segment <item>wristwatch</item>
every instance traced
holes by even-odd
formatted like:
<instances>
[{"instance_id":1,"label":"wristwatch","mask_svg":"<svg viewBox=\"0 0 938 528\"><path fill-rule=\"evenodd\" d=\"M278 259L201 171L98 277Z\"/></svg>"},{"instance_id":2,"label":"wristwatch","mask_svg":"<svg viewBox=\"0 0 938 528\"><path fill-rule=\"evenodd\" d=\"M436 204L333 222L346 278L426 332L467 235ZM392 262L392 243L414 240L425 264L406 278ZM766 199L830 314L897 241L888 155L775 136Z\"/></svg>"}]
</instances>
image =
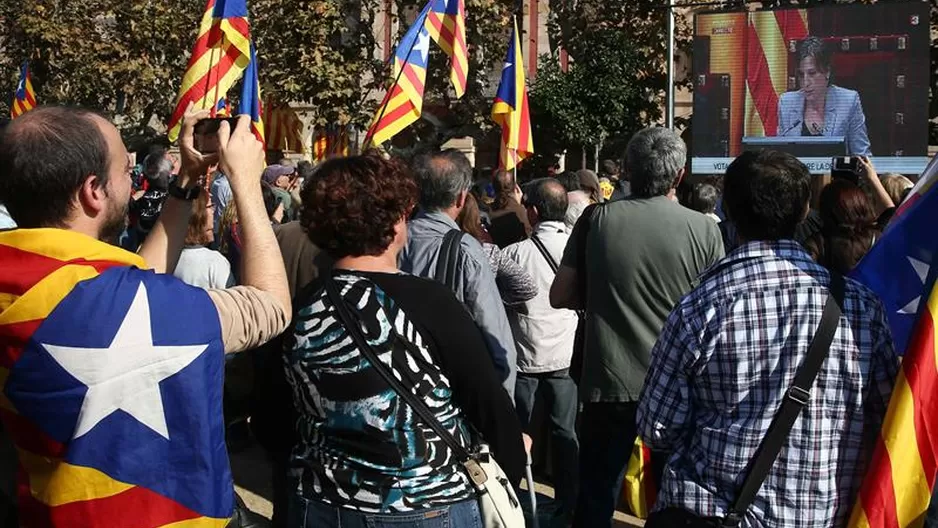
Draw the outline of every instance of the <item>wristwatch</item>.
<instances>
[{"instance_id":1,"label":"wristwatch","mask_svg":"<svg viewBox=\"0 0 938 528\"><path fill-rule=\"evenodd\" d=\"M168 188L168 194L173 197L185 201L192 201L199 197L201 190L201 186L197 185L191 187L183 188L175 183L171 183Z\"/></svg>"}]
</instances>

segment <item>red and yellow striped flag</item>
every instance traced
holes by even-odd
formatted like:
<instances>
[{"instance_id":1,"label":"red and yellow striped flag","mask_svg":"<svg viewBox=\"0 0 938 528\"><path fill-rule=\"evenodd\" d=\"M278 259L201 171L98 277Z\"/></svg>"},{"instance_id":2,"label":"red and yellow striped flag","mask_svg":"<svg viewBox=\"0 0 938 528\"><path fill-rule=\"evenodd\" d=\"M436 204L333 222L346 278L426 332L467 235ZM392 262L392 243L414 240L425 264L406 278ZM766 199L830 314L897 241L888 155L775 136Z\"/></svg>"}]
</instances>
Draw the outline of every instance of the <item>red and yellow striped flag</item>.
<instances>
[{"instance_id":1,"label":"red and yellow striped flag","mask_svg":"<svg viewBox=\"0 0 938 528\"><path fill-rule=\"evenodd\" d=\"M457 98L461 98L465 93L469 68L465 18L465 0L433 0L427 19L430 35L451 60L450 77Z\"/></svg>"},{"instance_id":2,"label":"red and yellow striped flag","mask_svg":"<svg viewBox=\"0 0 938 528\"><path fill-rule=\"evenodd\" d=\"M182 118L189 103L194 103L195 109L214 109L217 103L239 79L251 60L251 47L246 0L208 0L199 31L179 92L175 109L168 124L170 141L175 141L181 129Z\"/></svg>"},{"instance_id":3,"label":"red and yellow striped flag","mask_svg":"<svg viewBox=\"0 0 938 528\"><path fill-rule=\"evenodd\" d=\"M524 159L534 153L528 99L525 83L524 68L517 23L515 18L511 37L492 111L492 119L501 126L502 134L499 163L499 167L506 171L512 170Z\"/></svg>"},{"instance_id":4,"label":"red and yellow striped flag","mask_svg":"<svg viewBox=\"0 0 938 528\"><path fill-rule=\"evenodd\" d=\"M19 80L14 95L11 107L11 120L16 118L37 106L35 94L31 80L32 78L28 61L24 61L21 67Z\"/></svg>"},{"instance_id":5,"label":"red and yellow striped flag","mask_svg":"<svg viewBox=\"0 0 938 528\"><path fill-rule=\"evenodd\" d=\"M657 498L657 491L652 470L651 451L640 438L636 438L623 481L622 492L624 501L629 507L633 515L642 519L646 519L651 511Z\"/></svg>"},{"instance_id":6,"label":"red and yellow striped flag","mask_svg":"<svg viewBox=\"0 0 938 528\"><path fill-rule=\"evenodd\" d=\"M938 466L938 427L934 426L938 413L938 355L936 335L938 315L938 287L933 287L926 307L921 314L906 351L873 456L849 523L850 528L900 528L923 525L924 515L928 508Z\"/></svg>"},{"instance_id":7,"label":"red and yellow striped flag","mask_svg":"<svg viewBox=\"0 0 938 528\"><path fill-rule=\"evenodd\" d=\"M348 127L339 125L330 125L317 129L314 137L313 156L313 161L320 162L333 157L343 157L348 156L349 150L349 144Z\"/></svg>"},{"instance_id":8,"label":"red and yellow striped flag","mask_svg":"<svg viewBox=\"0 0 938 528\"><path fill-rule=\"evenodd\" d=\"M305 152L305 147L303 139L303 133L304 125L295 110L284 104L275 104L269 99L263 106L264 112L263 123L265 128L266 148L272 150L292 151L299 153Z\"/></svg>"},{"instance_id":9,"label":"red and yellow striped flag","mask_svg":"<svg viewBox=\"0 0 938 528\"><path fill-rule=\"evenodd\" d=\"M750 13L747 34L747 47L748 53L746 77L745 128L744 136L773 136L777 135L779 98L788 88L788 47L790 42L800 40L808 35L808 22L806 9L790 9Z\"/></svg>"}]
</instances>

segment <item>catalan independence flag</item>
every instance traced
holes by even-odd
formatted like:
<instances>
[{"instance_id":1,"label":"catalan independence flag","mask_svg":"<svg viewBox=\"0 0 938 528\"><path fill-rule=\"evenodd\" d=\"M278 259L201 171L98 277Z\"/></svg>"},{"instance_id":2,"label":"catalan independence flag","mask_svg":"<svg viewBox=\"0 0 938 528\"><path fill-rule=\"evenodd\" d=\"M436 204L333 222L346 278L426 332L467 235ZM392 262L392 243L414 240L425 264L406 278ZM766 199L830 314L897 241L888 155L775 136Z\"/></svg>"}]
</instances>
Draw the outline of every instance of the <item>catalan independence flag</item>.
<instances>
[{"instance_id":1,"label":"catalan independence flag","mask_svg":"<svg viewBox=\"0 0 938 528\"><path fill-rule=\"evenodd\" d=\"M221 97L218 102L215 109L215 117L227 117L231 116L231 108L230 103L226 97Z\"/></svg>"},{"instance_id":2,"label":"catalan independence flag","mask_svg":"<svg viewBox=\"0 0 938 528\"><path fill-rule=\"evenodd\" d=\"M450 76L457 98L461 98L465 92L469 67L467 46L465 12L465 0L433 0L427 18L427 24L432 38L451 59Z\"/></svg>"},{"instance_id":3,"label":"catalan independence flag","mask_svg":"<svg viewBox=\"0 0 938 528\"><path fill-rule=\"evenodd\" d=\"M938 469L938 429L934 426L938 411L938 352L936 336L938 317L938 288L933 286L906 351L877 443L849 524L850 528L887 528L922 527Z\"/></svg>"},{"instance_id":4,"label":"catalan independence flag","mask_svg":"<svg viewBox=\"0 0 938 528\"><path fill-rule=\"evenodd\" d=\"M500 153L500 168L507 171L513 170L519 162L534 152L531 130L528 99L525 83L523 60L518 34L517 22L515 19L510 42L492 112L492 119L500 125L502 130L502 137Z\"/></svg>"},{"instance_id":5,"label":"catalan independence flag","mask_svg":"<svg viewBox=\"0 0 938 528\"><path fill-rule=\"evenodd\" d=\"M50 527L224 527L232 513L234 501L232 480L225 445L222 407L223 345L216 309L207 292L148 270L139 256L75 232L58 229L20 229L0 233L0 343L0 417L18 452L19 525Z\"/></svg>"},{"instance_id":6,"label":"catalan independence flag","mask_svg":"<svg viewBox=\"0 0 938 528\"><path fill-rule=\"evenodd\" d=\"M808 19L806 9L789 9L771 11L753 12L748 14L749 19L746 38L747 56L746 77L745 136L775 136L778 132L778 104L780 96L788 90L788 67L789 45L805 38L808 34Z\"/></svg>"},{"instance_id":7,"label":"catalan independence flag","mask_svg":"<svg viewBox=\"0 0 938 528\"><path fill-rule=\"evenodd\" d=\"M421 115L431 35L428 29L428 15L432 0L424 8L408 31L397 46L394 57L393 78L398 80L389 89L367 134L371 144L377 145L387 141L405 128L419 119Z\"/></svg>"},{"instance_id":8,"label":"catalan independence flag","mask_svg":"<svg viewBox=\"0 0 938 528\"><path fill-rule=\"evenodd\" d=\"M938 273L938 241L931 232L938 223L938 188L934 184L938 179L938 162L933 160L916 187L912 197L905 202L874 246L851 275L875 291L883 301L897 351L905 353L877 444L849 525L853 528L898 528L922 525L922 516L928 507L938 468L938 428L934 425L938 410L938 353L935 333L938 319L938 289L935 284Z\"/></svg>"},{"instance_id":9,"label":"catalan independence flag","mask_svg":"<svg viewBox=\"0 0 938 528\"><path fill-rule=\"evenodd\" d=\"M182 118L189 103L193 102L196 109L214 109L219 99L224 96L241 76L251 60L251 47L246 0L208 0L193 50L179 92L175 109L168 124L170 141L175 141L180 131Z\"/></svg>"},{"instance_id":10,"label":"catalan independence flag","mask_svg":"<svg viewBox=\"0 0 938 528\"><path fill-rule=\"evenodd\" d=\"M254 46L252 42L250 50L250 63L245 71L242 83L242 89L239 104L239 114L250 115L252 120L251 127L254 134L261 143L265 143L265 133L259 81L256 55Z\"/></svg>"},{"instance_id":11,"label":"catalan independence flag","mask_svg":"<svg viewBox=\"0 0 938 528\"><path fill-rule=\"evenodd\" d=\"M36 99L31 80L31 74L28 61L24 61L20 70L20 75L11 106L11 118L13 119L36 107Z\"/></svg>"}]
</instances>

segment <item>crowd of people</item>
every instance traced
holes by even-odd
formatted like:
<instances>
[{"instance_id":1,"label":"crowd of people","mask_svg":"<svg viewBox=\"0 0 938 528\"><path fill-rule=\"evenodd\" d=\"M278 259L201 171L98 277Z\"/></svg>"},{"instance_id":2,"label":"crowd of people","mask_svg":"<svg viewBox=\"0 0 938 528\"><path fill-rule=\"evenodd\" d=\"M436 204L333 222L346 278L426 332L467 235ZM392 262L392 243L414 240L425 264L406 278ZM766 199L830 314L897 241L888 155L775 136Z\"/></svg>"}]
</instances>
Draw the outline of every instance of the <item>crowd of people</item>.
<instances>
[{"instance_id":1,"label":"crowd of people","mask_svg":"<svg viewBox=\"0 0 938 528\"><path fill-rule=\"evenodd\" d=\"M178 162L165 150L153 149L135 172L116 128L97 114L59 106L35 109L7 125L0 143L0 201L9 215L0 248L28 242L43 247L53 231L88 250L72 260L99 261L103 242L117 244L143 259L119 287L147 286L151 312L179 310L171 298L154 291L184 283L206 294L185 311L186 324L205 325L219 343L218 367L227 366L222 415L197 417L190 427L227 430L229 448L234 437L254 436L271 458L275 526L313 528L347 526L483 527L475 487L449 444L411 407L399 389L421 398L439 424L466 450L486 444L513 487L520 487L533 444L547 459L539 469L557 490L551 526L608 527L620 500L622 481L636 438L652 449L658 499L646 527L717 526L728 515L739 515L739 526L845 526L897 377L898 362L881 302L867 288L847 278L836 332L807 404L748 510L731 511L746 472L810 347L833 287L872 246L912 183L900 175L880 179L867 158L855 180L835 178L820 185L797 158L776 151L744 152L723 176L689 185L686 145L671 129L649 128L634 134L620 162L604 161L601 177L591 171L563 172L520 183L510 171L479 181L465 155L455 150L432 151L403 161L372 152L313 164L267 163L243 116L234 130L222 123L216 154L196 150L192 127L208 114L189 110L184 121ZM56 524L25 496L45 491L20 487L20 520ZM21 296L43 287L46 274L15 282ZM81 444L69 433L61 438L63 461ZM130 392L118 396L108 409L130 409ZM16 303L0 295L0 322ZM192 485L184 472L168 476L181 488ZM102 451L126 439L98 436ZM10 266L15 253L0 250L0 267ZM0 333L0 346L27 347ZM14 445L29 451L28 438L12 435ZM108 331L89 322L88 333ZM536 431L546 419L549 436ZM135 514L147 518L145 502Z\"/></svg>"}]
</instances>

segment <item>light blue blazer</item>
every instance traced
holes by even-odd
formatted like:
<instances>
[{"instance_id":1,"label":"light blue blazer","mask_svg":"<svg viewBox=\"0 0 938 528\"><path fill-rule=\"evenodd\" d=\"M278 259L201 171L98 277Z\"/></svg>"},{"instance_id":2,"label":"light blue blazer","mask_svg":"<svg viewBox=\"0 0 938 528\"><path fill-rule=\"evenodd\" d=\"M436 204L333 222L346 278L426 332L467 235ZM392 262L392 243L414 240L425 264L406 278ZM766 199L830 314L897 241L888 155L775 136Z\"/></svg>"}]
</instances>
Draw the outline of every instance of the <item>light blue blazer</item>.
<instances>
[{"instance_id":1,"label":"light blue blazer","mask_svg":"<svg viewBox=\"0 0 938 528\"><path fill-rule=\"evenodd\" d=\"M828 88L825 105L825 121L822 136L844 136L847 145L848 155L871 155L870 144L859 94L855 91L832 85ZM779 136L802 136L804 106L805 98L803 93L799 90L784 93L780 96L778 107L779 123L777 132Z\"/></svg>"}]
</instances>

